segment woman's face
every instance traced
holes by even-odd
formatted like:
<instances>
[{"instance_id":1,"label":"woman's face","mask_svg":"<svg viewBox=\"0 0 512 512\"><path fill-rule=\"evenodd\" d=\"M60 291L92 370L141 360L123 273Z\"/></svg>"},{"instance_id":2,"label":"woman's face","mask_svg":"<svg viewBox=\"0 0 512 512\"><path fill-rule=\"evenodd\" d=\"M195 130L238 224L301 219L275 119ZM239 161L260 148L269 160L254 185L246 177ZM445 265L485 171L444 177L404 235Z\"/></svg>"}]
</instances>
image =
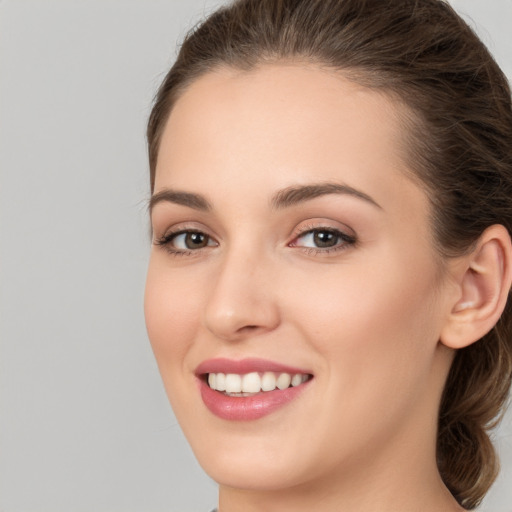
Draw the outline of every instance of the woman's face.
<instances>
[{"instance_id":1,"label":"woman's face","mask_svg":"<svg viewBox=\"0 0 512 512\"><path fill-rule=\"evenodd\" d=\"M313 66L267 65L246 73L227 69L207 74L193 83L176 103L164 131L159 154L151 216L154 241L151 252L145 300L146 325L164 383L176 415L198 459L208 473L221 484L248 489L277 489L380 469L391 459L408 467L413 450L417 466L424 458L434 457L437 408L452 355L437 342L453 295L433 246L426 194L408 177L403 155L398 106L386 97Z\"/></svg>"}]
</instances>

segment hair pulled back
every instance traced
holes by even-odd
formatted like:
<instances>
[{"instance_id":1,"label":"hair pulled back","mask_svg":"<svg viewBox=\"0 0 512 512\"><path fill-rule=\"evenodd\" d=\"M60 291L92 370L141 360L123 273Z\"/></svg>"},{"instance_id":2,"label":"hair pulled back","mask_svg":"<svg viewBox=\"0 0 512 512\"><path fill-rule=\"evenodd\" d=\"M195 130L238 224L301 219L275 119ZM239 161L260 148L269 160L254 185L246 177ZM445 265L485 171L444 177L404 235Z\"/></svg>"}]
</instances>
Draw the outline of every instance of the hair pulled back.
<instances>
[{"instance_id":1,"label":"hair pulled back","mask_svg":"<svg viewBox=\"0 0 512 512\"><path fill-rule=\"evenodd\" d=\"M203 74L223 66L247 71L266 62L290 61L309 62L342 72L344 76L370 88L381 90L406 106L410 115L404 116L404 145L409 167L427 190L431 202L432 224L439 252L446 258L467 252L486 228L494 224L503 224L512 234L512 112L510 88L504 75L483 44L463 20L442 0L239 0L215 12L188 34L183 43L176 61L158 91L147 129L152 190L161 135L174 104L188 85ZM509 299L503 316L493 330L476 343L457 352L445 388L440 409L437 446L438 467L445 484L463 507L473 509L478 505L497 475L498 462L488 435L503 411L512 380L512 305Z\"/></svg>"}]
</instances>

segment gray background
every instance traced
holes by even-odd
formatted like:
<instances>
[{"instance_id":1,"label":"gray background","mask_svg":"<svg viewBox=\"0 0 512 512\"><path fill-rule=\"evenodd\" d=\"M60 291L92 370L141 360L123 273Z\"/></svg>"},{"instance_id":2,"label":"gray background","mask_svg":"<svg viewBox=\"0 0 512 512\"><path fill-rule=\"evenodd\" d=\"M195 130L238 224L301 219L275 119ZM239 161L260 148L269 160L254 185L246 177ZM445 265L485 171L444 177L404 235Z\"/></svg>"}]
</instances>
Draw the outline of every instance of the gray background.
<instances>
[{"instance_id":1,"label":"gray background","mask_svg":"<svg viewBox=\"0 0 512 512\"><path fill-rule=\"evenodd\" d=\"M145 332L142 310L143 289L149 242L145 204L148 188L144 127L152 96L175 55L175 46L190 26L220 1L187 0L0 0L0 355L0 512L143 512L206 511L216 503L216 488L196 464L168 405ZM455 7L467 14L510 78L512 74L512 0L454 0ZM496 435L504 466L501 477L486 501L483 511L512 512L512 416L510 412Z\"/></svg>"}]
</instances>

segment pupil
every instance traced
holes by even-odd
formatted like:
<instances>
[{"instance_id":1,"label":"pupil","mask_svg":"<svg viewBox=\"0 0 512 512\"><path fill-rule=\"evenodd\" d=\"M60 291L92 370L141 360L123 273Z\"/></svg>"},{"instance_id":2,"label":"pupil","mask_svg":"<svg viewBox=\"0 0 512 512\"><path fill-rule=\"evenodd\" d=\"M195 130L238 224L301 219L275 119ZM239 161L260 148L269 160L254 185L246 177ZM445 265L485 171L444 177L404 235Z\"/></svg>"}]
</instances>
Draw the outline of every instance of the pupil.
<instances>
[{"instance_id":1,"label":"pupil","mask_svg":"<svg viewBox=\"0 0 512 512\"><path fill-rule=\"evenodd\" d=\"M314 233L314 240L315 244L319 247L331 247L335 245L337 241L337 237L334 233L326 231L322 231Z\"/></svg>"},{"instance_id":2,"label":"pupil","mask_svg":"<svg viewBox=\"0 0 512 512\"><path fill-rule=\"evenodd\" d=\"M207 236L202 233L188 233L185 241L186 245L189 249L193 249L205 247L207 244Z\"/></svg>"}]
</instances>

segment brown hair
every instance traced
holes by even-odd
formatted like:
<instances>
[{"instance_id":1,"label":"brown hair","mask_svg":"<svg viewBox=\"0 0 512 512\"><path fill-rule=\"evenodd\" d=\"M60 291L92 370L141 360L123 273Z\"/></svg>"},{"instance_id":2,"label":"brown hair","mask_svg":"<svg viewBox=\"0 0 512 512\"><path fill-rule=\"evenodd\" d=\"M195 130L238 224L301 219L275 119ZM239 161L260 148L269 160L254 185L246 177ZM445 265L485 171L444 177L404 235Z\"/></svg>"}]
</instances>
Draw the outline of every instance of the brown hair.
<instances>
[{"instance_id":1,"label":"brown hair","mask_svg":"<svg viewBox=\"0 0 512 512\"><path fill-rule=\"evenodd\" d=\"M215 12L189 34L182 45L177 60L160 87L150 116L147 130L152 190L161 135L174 103L190 83L205 73L221 66L247 70L265 62L294 59L318 64L341 72L358 83L384 91L408 107L406 149L409 166L426 188L432 205L432 223L439 251L445 258L464 254L489 225L502 224L512 233L512 111L510 90L506 78L481 41L448 4L441 0L239 0ZM458 351L448 377L440 409L437 448L439 469L444 482L462 506L470 510L477 506L496 477L498 464L488 433L503 410L512 381L512 307L510 301L496 327L475 344Z\"/></svg>"}]
</instances>

